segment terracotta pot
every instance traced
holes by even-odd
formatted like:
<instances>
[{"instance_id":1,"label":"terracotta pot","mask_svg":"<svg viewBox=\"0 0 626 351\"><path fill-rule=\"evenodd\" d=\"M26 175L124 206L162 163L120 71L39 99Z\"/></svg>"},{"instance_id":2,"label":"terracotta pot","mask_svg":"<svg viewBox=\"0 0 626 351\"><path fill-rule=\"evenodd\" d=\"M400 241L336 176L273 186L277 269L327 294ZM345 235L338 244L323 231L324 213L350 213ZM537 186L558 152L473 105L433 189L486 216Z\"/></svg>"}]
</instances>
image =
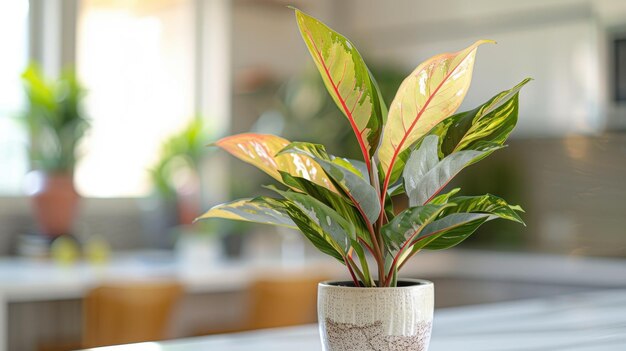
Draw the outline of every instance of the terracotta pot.
<instances>
[{"instance_id":1,"label":"terracotta pot","mask_svg":"<svg viewBox=\"0 0 626 351\"><path fill-rule=\"evenodd\" d=\"M36 172L34 176L36 178L35 185L31 194L32 204L36 220L41 233L50 237L54 238L71 232L77 210L80 197L74 188L73 177L71 174L46 174L42 172Z\"/></svg>"},{"instance_id":2,"label":"terracotta pot","mask_svg":"<svg viewBox=\"0 0 626 351\"><path fill-rule=\"evenodd\" d=\"M318 318L323 350L328 351L427 351L431 334L434 304L434 292L433 283L425 280L404 279L398 282L398 288L356 288L349 282L328 282L320 283L318 289Z\"/></svg>"}]
</instances>

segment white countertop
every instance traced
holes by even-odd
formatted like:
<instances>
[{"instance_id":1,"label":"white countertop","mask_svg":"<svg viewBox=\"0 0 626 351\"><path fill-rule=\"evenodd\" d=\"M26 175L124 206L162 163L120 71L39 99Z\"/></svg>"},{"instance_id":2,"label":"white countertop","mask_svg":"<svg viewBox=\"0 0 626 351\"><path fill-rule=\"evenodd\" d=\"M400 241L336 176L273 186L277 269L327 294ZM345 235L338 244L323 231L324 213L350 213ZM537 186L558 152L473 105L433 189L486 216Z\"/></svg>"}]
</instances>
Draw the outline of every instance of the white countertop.
<instances>
[{"instance_id":1,"label":"white countertop","mask_svg":"<svg viewBox=\"0 0 626 351\"><path fill-rule=\"evenodd\" d=\"M265 272L271 272L273 276L293 272L301 275L303 271L324 272L334 277L347 277L343 266L328 258L311 258L299 260L282 260L278 258L259 260L229 261L222 260L204 261L189 261L161 252L140 251L115 255L108 263L97 265L81 262L69 265L63 265L48 261L37 261L20 258L0 258L0 299L8 302L81 298L86 290L104 281L130 279L174 279L182 282L188 292L215 292L241 290L255 277L259 277ZM400 276L415 277L455 277L543 283L579 285L594 287L626 287L626 260L518 253L508 253L466 250L448 250L434 252L430 251L419 254L405 266Z\"/></svg>"},{"instance_id":2,"label":"white countertop","mask_svg":"<svg viewBox=\"0 0 626 351\"><path fill-rule=\"evenodd\" d=\"M150 279L173 279L182 283L187 293L205 293L242 291L255 279L267 273L274 277L287 275L291 273L302 275L308 272L323 273L331 278L346 277L345 268L330 258L313 258L284 260L279 257L264 259L237 261L185 259L165 252L139 251L116 254L106 264L98 265L81 262L70 265L62 265L47 261L36 261L20 258L0 258L0 351L7 351L8 336L7 331L9 304L16 302L45 301L80 298L91 288L107 281ZM435 252L425 252L418 255L402 270L401 276L422 278L427 277L439 278L444 277L515 282L526 284L559 284L595 288L626 288L626 260L605 259L521 253L509 253L465 250L448 250Z\"/></svg>"},{"instance_id":3,"label":"white countertop","mask_svg":"<svg viewBox=\"0 0 626 351\"><path fill-rule=\"evenodd\" d=\"M611 290L605 291L523 301L457 308L443 309L435 312L434 328L429 351L607 351L626 350L626 290ZM93 349L99 351L195 351L199 350L248 351L270 350L275 351L321 351L317 325L187 339L158 343L144 343Z\"/></svg>"}]
</instances>

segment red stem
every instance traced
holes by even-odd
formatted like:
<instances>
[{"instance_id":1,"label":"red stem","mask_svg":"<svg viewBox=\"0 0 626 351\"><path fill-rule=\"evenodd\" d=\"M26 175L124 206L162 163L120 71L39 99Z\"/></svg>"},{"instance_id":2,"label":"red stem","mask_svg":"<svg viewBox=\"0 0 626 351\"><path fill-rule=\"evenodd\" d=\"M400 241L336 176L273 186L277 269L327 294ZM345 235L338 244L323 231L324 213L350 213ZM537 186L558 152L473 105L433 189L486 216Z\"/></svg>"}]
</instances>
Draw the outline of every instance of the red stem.
<instances>
[{"instance_id":1,"label":"red stem","mask_svg":"<svg viewBox=\"0 0 626 351\"><path fill-rule=\"evenodd\" d=\"M395 256L391 266L390 270L385 277L389 277L392 273L393 271L393 267L397 266L397 261L399 258L401 254L409 243L411 243L409 246L411 246L420 241L442 232L445 229L440 229L442 230L436 231L434 232L424 236L416 240L412 243L411 242L415 236L421 231L417 231L413 234L412 234L410 239L406 241L396 256ZM406 260L405 259L398 269L399 270L409 258L413 256L415 254L411 254Z\"/></svg>"},{"instance_id":2,"label":"red stem","mask_svg":"<svg viewBox=\"0 0 626 351\"><path fill-rule=\"evenodd\" d=\"M345 264L347 267L351 276L356 287L361 287L361 285L356 277L354 272L349 262L348 263L348 259L345 255L344 257L344 260Z\"/></svg>"}]
</instances>

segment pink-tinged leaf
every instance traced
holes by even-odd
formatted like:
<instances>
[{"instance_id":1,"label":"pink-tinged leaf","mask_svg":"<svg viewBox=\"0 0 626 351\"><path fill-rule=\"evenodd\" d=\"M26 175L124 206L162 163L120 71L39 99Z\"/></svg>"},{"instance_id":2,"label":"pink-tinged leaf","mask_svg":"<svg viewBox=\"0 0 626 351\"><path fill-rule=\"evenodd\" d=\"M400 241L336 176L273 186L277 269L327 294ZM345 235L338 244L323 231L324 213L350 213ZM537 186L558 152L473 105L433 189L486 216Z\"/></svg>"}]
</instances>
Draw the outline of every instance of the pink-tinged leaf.
<instances>
[{"instance_id":1,"label":"pink-tinged leaf","mask_svg":"<svg viewBox=\"0 0 626 351\"><path fill-rule=\"evenodd\" d=\"M389 109L389 113L378 152L378 156L385 175L384 190L400 172L394 171L394 166L399 155L426 134L435 126L455 112L463 100L470 85L476 51L479 45L493 41L482 40L476 42L467 48L458 52L437 55L420 64L402 83Z\"/></svg>"},{"instance_id":2,"label":"pink-tinged leaf","mask_svg":"<svg viewBox=\"0 0 626 351\"><path fill-rule=\"evenodd\" d=\"M370 159L378 145L384 118L384 104L381 99L377 86L361 56L353 44L349 40L325 25L320 21L298 10L295 10L298 25L305 43L319 71L327 89L338 107L348 119L355 134L368 169L370 168Z\"/></svg>"},{"instance_id":3,"label":"pink-tinged leaf","mask_svg":"<svg viewBox=\"0 0 626 351\"><path fill-rule=\"evenodd\" d=\"M290 144L290 141L277 136L265 134L244 133L226 137L214 143L217 146L243 161L255 166L277 180L282 182L280 171L285 172L295 177L299 177L304 178L328 189L336 192L336 189L321 167L313 160L308 156L295 153L283 153L280 155L275 155L280 151Z\"/></svg>"}]
</instances>

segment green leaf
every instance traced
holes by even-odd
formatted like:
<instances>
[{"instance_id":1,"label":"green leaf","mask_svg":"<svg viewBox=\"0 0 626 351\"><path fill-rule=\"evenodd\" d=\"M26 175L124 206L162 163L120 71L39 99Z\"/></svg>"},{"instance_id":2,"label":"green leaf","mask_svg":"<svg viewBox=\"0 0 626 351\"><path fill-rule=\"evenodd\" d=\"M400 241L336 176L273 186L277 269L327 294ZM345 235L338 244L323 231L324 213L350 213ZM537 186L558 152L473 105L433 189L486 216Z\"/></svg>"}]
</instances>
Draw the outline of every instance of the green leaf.
<instances>
[{"instance_id":1,"label":"green leaf","mask_svg":"<svg viewBox=\"0 0 626 351\"><path fill-rule=\"evenodd\" d=\"M369 180L369 174L367 169L365 163L361 161L344 158L341 157L331 156L332 162L338 165L347 169L356 175L365 180Z\"/></svg>"},{"instance_id":2,"label":"green leaf","mask_svg":"<svg viewBox=\"0 0 626 351\"><path fill-rule=\"evenodd\" d=\"M446 249L455 246L470 236L481 225L489 219L489 214L471 213L452 213L427 225L416 239L415 243L412 248L415 251L424 248L424 249L437 250Z\"/></svg>"},{"instance_id":3,"label":"green leaf","mask_svg":"<svg viewBox=\"0 0 626 351\"><path fill-rule=\"evenodd\" d=\"M381 209L377 192L369 183L369 175L364 175L353 165L348 160L327 155L323 147L319 145L300 142L292 143L279 153L288 152L302 154L312 158L321 166L324 171L344 192L364 215L370 223L374 223L377 219L380 213Z\"/></svg>"},{"instance_id":4,"label":"green leaf","mask_svg":"<svg viewBox=\"0 0 626 351\"><path fill-rule=\"evenodd\" d=\"M339 193L333 192L306 179L301 177L296 177L286 172L280 172L283 183L293 189L302 192L311 196L331 207L336 206L340 203L342 203L346 206L352 206L348 199L346 199L341 195Z\"/></svg>"},{"instance_id":5,"label":"green leaf","mask_svg":"<svg viewBox=\"0 0 626 351\"><path fill-rule=\"evenodd\" d=\"M363 282L366 287L373 287L374 285L369 268L369 264L362 246L358 242L354 242L352 248L353 246L354 251L359 259L361 267L363 271Z\"/></svg>"},{"instance_id":6,"label":"green leaf","mask_svg":"<svg viewBox=\"0 0 626 351\"><path fill-rule=\"evenodd\" d=\"M439 195L433 198L429 203L430 204L435 204L440 205L448 203L448 202L450 198L461 190L460 188L455 188L450 191L450 192L442 194ZM472 212L470 211L457 211L460 212ZM456 203L456 200L452 202Z\"/></svg>"},{"instance_id":7,"label":"green leaf","mask_svg":"<svg viewBox=\"0 0 626 351\"><path fill-rule=\"evenodd\" d=\"M397 157L390 176L390 184L396 184L393 186L389 186L390 191L393 187L393 196L398 195L404 193L404 189L402 181L397 181L400 179L407 162L413 150L419 147L423 138L414 143L415 147L412 146L406 149L399 153Z\"/></svg>"},{"instance_id":8,"label":"green leaf","mask_svg":"<svg viewBox=\"0 0 626 351\"><path fill-rule=\"evenodd\" d=\"M424 139L419 148L413 151L407 161L403 171L403 175L404 189L410 197L418 186L417 181L421 179L433 168L439 163L439 158L438 154L439 146L439 138L433 135L429 135ZM412 207L419 204L410 204Z\"/></svg>"},{"instance_id":9,"label":"green leaf","mask_svg":"<svg viewBox=\"0 0 626 351\"><path fill-rule=\"evenodd\" d=\"M71 173L77 160L77 145L90 125L80 106L85 92L73 73L66 70L60 74L58 78L51 80L44 77L39 67L32 62L22 74L22 80L26 95L28 100L23 113L20 114L20 118L25 124L28 130L30 140L28 148L31 165L48 173Z\"/></svg>"},{"instance_id":10,"label":"green leaf","mask_svg":"<svg viewBox=\"0 0 626 351\"><path fill-rule=\"evenodd\" d=\"M296 228L296 225L285 212L285 208L279 200L267 197L259 197L251 199L242 199L214 206L208 211L194 221L205 219L214 218L221 218L235 220L252 222Z\"/></svg>"},{"instance_id":11,"label":"green leaf","mask_svg":"<svg viewBox=\"0 0 626 351\"><path fill-rule=\"evenodd\" d=\"M335 158L332 162L316 159L324 169L329 177L333 179L348 196L352 199L356 206L362 210L365 217L371 223L376 222L380 213L381 209L376 190L370 185L368 181L352 170L344 166L345 160Z\"/></svg>"},{"instance_id":12,"label":"green leaf","mask_svg":"<svg viewBox=\"0 0 626 351\"><path fill-rule=\"evenodd\" d=\"M377 153L386 177L384 188L389 184L393 184L396 180L391 178L394 168L398 155L410 147L439 123L454 113L464 98L471 81L475 55L478 46L491 41L481 40L458 52L438 55L431 58L420 64L402 83L390 107L387 122L383 130L383 136Z\"/></svg>"},{"instance_id":13,"label":"green leaf","mask_svg":"<svg viewBox=\"0 0 626 351\"><path fill-rule=\"evenodd\" d=\"M296 225L303 235L318 249L322 252L338 260L345 265L344 254L337 243L335 243L331 237L323 231L321 227L315 223L301 210L296 205L292 204L288 201L285 201L285 211Z\"/></svg>"},{"instance_id":14,"label":"green leaf","mask_svg":"<svg viewBox=\"0 0 626 351\"><path fill-rule=\"evenodd\" d=\"M502 198L490 194L486 194L481 196L462 196L451 199L457 206L444 211L444 215L452 213L468 212L477 213L486 213L490 214L495 218L500 218L509 220L524 224L523 221L516 211L524 211L518 206L514 206L510 205Z\"/></svg>"},{"instance_id":15,"label":"green leaf","mask_svg":"<svg viewBox=\"0 0 626 351\"><path fill-rule=\"evenodd\" d=\"M417 206L426 204L435 196L464 168L484 158L498 148L492 148L482 151L470 150L460 151L449 155L440 161L434 164L433 160L438 157L437 144L437 136L428 136L419 148L413 152L407 162L404 174L404 180L405 190L409 199L409 206Z\"/></svg>"},{"instance_id":16,"label":"green leaf","mask_svg":"<svg viewBox=\"0 0 626 351\"><path fill-rule=\"evenodd\" d=\"M454 152L468 149L479 150L486 145L503 145L516 124L518 117L518 98L520 89L532 79L527 78L511 89L502 92L492 97L489 101L475 109L457 114L442 122L442 129L440 133L443 137L441 148L444 155L448 155Z\"/></svg>"},{"instance_id":17,"label":"green leaf","mask_svg":"<svg viewBox=\"0 0 626 351\"><path fill-rule=\"evenodd\" d=\"M447 119L438 126L438 130L434 130L431 135L425 137L418 148L412 153L404 168L404 188L397 186L393 188L394 194L400 193L406 189L412 189L408 192L411 206L420 205L420 201L426 201L428 197L424 199L415 194L419 187L416 183L408 184L406 182L417 182L429 170L434 168L433 163L438 159L438 155L435 151L438 147L437 133L444 136L441 145L442 154L448 156L461 150L492 151L503 144L516 123L517 119L519 90L530 80L526 79L516 86L495 96L486 103L476 109L453 116ZM455 158L464 159L471 158L471 154L453 156L442 164L449 161L452 165L451 159ZM447 182L441 182L439 186L447 184ZM487 155L482 155L479 159ZM459 164L457 160L457 169Z\"/></svg>"},{"instance_id":18,"label":"green leaf","mask_svg":"<svg viewBox=\"0 0 626 351\"><path fill-rule=\"evenodd\" d=\"M394 180L395 184L389 186L389 193L393 196L405 193L404 185L402 179L396 182L400 177L403 173L407 162L412 152L413 151L420 148L425 139L430 135L438 135L442 134L444 129L442 127L444 121L432 129L430 133L422 137L415 142L408 148L399 153L396 159L392 172L390 179ZM441 142L438 143L441 145Z\"/></svg>"},{"instance_id":19,"label":"green leaf","mask_svg":"<svg viewBox=\"0 0 626 351\"><path fill-rule=\"evenodd\" d=\"M320 73L326 87L336 104L349 121L359 143L365 160L369 167L370 159L378 145L386 108L383 103L378 88L361 56L354 45L347 39L318 20L296 9L295 12L298 25L303 39Z\"/></svg>"},{"instance_id":20,"label":"green leaf","mask_svg":"<svg viewBox=\"0 0 626 351\"><path fill-rule=\"evenodd\" d=\"M351 246L352 241L356 239L354 225L343 218L334 210L320 201L306 194L289 191L282 191L269 187L281 195L308 217L310 221L321 228L322 231L327 234L329 239L336 248L342 250L343 253L347 253Z\"/></svg>"},{"instance_id":21,"label":"green leaf","mask_svg":"<svg viewBox=\"0 0 626 351\"><path fill-rule=\"evenodd\" d=\"M389 198L390 197L400 195L405 193L404 184L400 182L399 182L394 185L390 187L389 186L387 193Z\"/></svg>"},{"instance_id":22,"label":"green leaf","mask_svg":"<svg viewBox=\"0 0 626 351\"><path fill-rule=\"evenodd\" d=\"M381 228L381 232L392 254L396 254L404 247L406 243L413 241L426 225L435 220L443 210L455 204L446 204L442 205L428 204L429 205L412 207L405 210L399 214L392 220Z\"/></svg>"},{"instance_id":23,"label":"green leaf","mask_svg":"<svg viewBox=\"0 0 626 351\"><path fill-rule=\"evenodd\" d=\"M491 194L487 194L482 196L468 196L458 197L450 199L456 206L445 208L441 213L439 219L427 225L416 239L416 241L412 248L412 254L423 248L433 250L446 249L456 245L464 240L476 231L484 222L499 218L510 220L524 224L520 217L515 211L522 211L518 206L512 206L508 204L502 199ZM444 196L448 197L455 192L454 190Z\"/></svg>"},{"instance_id":24,"label":"green leaf","mask_svg":"<svg viewBox=\"0 0 626 351\"><path fill-rule=\"evenodd\" d=\"M293 188L301 191L315 198L333 209L345 219L354 224L357 236L371 246L372 245L368 231L362 218L350 200L337 193L333 192L310 181L300 177L294 177L287 173L281 172L283 179L283 183Z\"/></svg>"}]
</instances>

